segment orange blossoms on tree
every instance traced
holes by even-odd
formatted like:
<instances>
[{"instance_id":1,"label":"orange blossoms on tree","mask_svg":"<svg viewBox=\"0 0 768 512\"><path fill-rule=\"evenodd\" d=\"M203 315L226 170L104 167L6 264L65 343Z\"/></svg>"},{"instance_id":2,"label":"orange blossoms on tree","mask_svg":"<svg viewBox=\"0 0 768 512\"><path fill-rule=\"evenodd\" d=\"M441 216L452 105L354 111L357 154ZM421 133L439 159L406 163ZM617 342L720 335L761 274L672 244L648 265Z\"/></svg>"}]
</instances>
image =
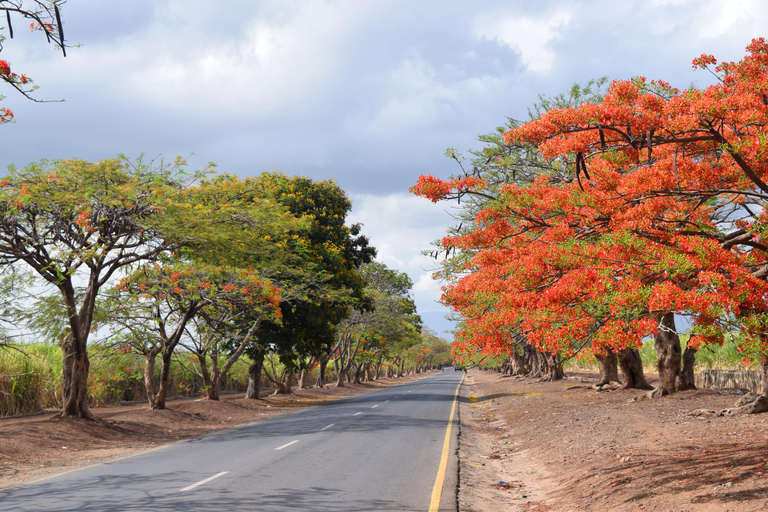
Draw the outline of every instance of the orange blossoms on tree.
<instances>
[{"instance_id":1,"label":"orange blossoms on tree","mask_svg":"<svg viewBox=\"0 0 768 512\"><path fill-rule=\"evenodd\" d=\"M444 238L443 246L464 251L462 273L445 286L442 301L460 313L463 323L456 340L468 352L507 354L520 334L542 351L569 357L584 347L615 350L637 346L643 337L657 332L661 315L672 312L692 317L695 343L720 343L728 329L741 328L748 334L744 349L758 361L765 353L768 277L768 212L757 206L768 200L768 45L763 38L753 40L743 61L716 65L721 82L706 89L679 91L665 82L640 79L614 82L601 102L545 112L538 119L503 134L507 142L535 144L542 155L571 171L570 179L557 183L545 173L527 183L501 185L497 191L485 190L480 178L445 180L423 175L411 191L432 201L475 194L495 194L477 213L472 229ZM704 55L693 62L698 68L717 64L714 57Z\"/></svg>"},{"instance_id":2,"label":"orange blossoms on tree","mask_svg":"<svg viewBox=\"0 0 768 512\"><path fill-rule=\"evenodd\" d=\"M475 190L479 190L483 188L485 183L482 179L471 177L460 179L445 181L430 175L423 175L419 177L416 185L410 189L411 193L428 199L433 202L444 199L455 190L462 191Z\"/></svg>"}]
</instances>

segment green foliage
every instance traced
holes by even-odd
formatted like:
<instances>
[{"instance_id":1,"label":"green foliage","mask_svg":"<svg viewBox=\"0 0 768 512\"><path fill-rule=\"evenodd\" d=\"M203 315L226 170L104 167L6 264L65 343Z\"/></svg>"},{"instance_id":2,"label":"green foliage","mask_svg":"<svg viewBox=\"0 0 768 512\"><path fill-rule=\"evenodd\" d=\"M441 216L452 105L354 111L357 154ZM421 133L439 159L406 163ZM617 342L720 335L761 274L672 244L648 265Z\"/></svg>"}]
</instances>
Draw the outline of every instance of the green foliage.
<instances>
[{"instance_id":1,"label":"green foliage","mask_svg":"<svg viewBox=\"0 0 768 512\"><path fill-rule=\"evenodd\" d=\"M0 351L0 417L29 414L61 406L61 369L62 355L57 346L50 344L31 344ZM113 346L96 344L89 350L91 369L88 383L89 401L92 406L109 406L125 401L143 401L147 399L143 383L143 369L144 361L142 355L130 349L115 350ZM170 397L200 393L204 388L198 369L197 357L187 352L178 352L170 368L172 386ZM249 361L244 359L237 362L230 371L224 389L243 391L247 386Z\"/></svg>"},{"instance_id":2,"label":"green foliage","mask_svg":"<svg viewBox=\"0 0 768 512\"><path fill-rule=\"evenodd\" d=\"M34 413L49 407L55 406L61 394L60 376L61 370L61 354L57 347L49 345L31 345L33 346L14 347L0 352L0 417Z\"/></svg>"},{"instance_id":3,"label":"green foliage","mask_svg":"<svg viewBox=\"0 0 768 512\"><path fill-rule=\"evenodd\" d=\"M703 346L696 352L694 370L696 372L712 369L734 370L757 369L754 363L745 363L743 354L739 353L737 349L743 336L736 332L732 337L726 337L726 341L721 345L708 344ZM563 363L565 369L598 371L598 363L590 349L584 349L575 357ZM639 349L644 371L656 373L658 358L653 339L645 339ZM690 335L680 334L681 351L684 351Z\"/></svg>"},{"instance_id":4,"label":"green foliage","mask_svg":"<svg viewBox=\"0 0 768 512\"><path fill-rule=\"evenodd\" d=\"M0 185L0 263L25 262L38 277L59 290L55 295L42 294L28 307L0 311L35 326L35 335L55 343L67 340L65 351L85 355L77 364L90 369L81 382L92 406L144 398L143 359L167 344L164 354L173 352L181 336L210 336L222 354L239 355L234 346L250 328L262 327L258 340L252 342L252 354L269 351L289 367L301 367L327 352L335 340L335 326L353 310L372 309L372 298L364 293L365 282L358 269L376 254L357 226L344 225L352 203L332 179L320 182L273 173L243 180L229 175L211 176L208 170L186 173L183 158L172 163L129 161L124 157L92 163L80 160L44 161L20 170L13 168ZM7 396L23 396L18 390L35 390L42 399L30 402L32 409L62 404L61 392L45 388L61 375L61 354L57 366L42 388L27 377L46 372L10 365L5 379L14 391ZM171 365L171 393L201 389L199 360L181 350ZM89 335L107 325L113 328L108 343L101 339L93 348L86 343ZM409 316L411 332L420 324L409 296L397 299ZM241 361L230 368L229 382L247 381L247 364ZM19 274L0 283L8 296L18 285ZM10 400L6 415L20 411L16 401ZM199 317L193 327L186 328L194 314ZM84 404L79 415L88 416ZM171 329L174 339L164 339Z\"/></svg>"},{"instance_id":5,"label":"green foliage","mask_svg":"<svg viewBox=\"0 0 768 512\"><path fill-rule=\"evenodd\" d=\"M332 347L335 341L335 326L349 315L351 308L367 308L368 304L363 294L364 282L358 271L361 265L370 261L375 255L375 249L369 246L367 238L360 234L360 225L345 226L346 217L351 208L351 201L333 180L315 181L305 177L289 177L280 173L263 173L258 178L268 196L273 198L305 223L304 227L291 232L291 247L297 259L294 264L275 272L274 279L284 288L294 291L291 299L281 302L282 323L265 322L259 334L261 352L268 346L278 353L285 363L300 367L305 356L320 357Z\"/></svg>"}]
</instances>

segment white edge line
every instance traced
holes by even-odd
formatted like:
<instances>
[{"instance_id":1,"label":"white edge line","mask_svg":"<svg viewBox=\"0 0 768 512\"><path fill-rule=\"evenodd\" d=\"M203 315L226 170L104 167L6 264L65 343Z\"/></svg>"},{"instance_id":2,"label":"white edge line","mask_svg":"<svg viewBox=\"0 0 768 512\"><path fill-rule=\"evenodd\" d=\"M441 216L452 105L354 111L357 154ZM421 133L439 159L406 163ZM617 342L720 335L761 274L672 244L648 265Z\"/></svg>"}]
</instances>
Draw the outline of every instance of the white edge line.
<instances>
[{"instance_id":1,"label":"white edge line","mask_svg":"<svg viewBox=\"0 0 768 512\"><path fill-rule=\"evenodd\" d=\"M326 426L319 430L322 431L326 430L335 425L335 422L334 424L330 424Z\"/></svg>"},{"instance_id":2,"label":"white edge line","mask_svg":"<svg viewBox=\"0 0 768 512\"><path fill-rule=\"evenodd\" d=\"M295 440L279 447L275 448L275 451L280 450L287 447L299 442L299 440Z\"/></svg>"},{"instance_id":3,"label":"white edge line","mask_svg":"<svg viewBox=\"0 0 768 512\"><path fill-rule=\"evenodd\" d=\"M224 475L229 473L228 471L224 471L200 481L187 487L180 489L179 493L180 492L191 490L199 486L209 482Z\"/></svg>"}]
</instances>

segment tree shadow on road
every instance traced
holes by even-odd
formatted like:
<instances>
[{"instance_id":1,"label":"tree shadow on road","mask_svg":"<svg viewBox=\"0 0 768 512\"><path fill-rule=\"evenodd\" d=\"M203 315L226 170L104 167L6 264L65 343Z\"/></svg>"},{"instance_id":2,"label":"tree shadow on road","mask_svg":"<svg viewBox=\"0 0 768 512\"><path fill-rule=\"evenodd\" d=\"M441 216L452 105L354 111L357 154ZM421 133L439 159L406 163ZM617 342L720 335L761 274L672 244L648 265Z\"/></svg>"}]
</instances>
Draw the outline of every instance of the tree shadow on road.
<instances>
[{"instance_id":1,"label":"tree shadow on road","mask_svg":"<svg viewBox=\"0 0 768 512\"><path fill-rule=\"evenodd\" d=\"M158 475L146 475L132 474L116 476L104 476L73 484L65 488L53 482L40 483L13 490L0 492L3 512L49 511L64 512L203 511L249 512L308 511L360 512L417 510L404 503L394 500L346 498L350 501L343 501L350 491L333 488L312 487L304 489L285 487L268 492L250 492L246 482L243 486L228 489L213 485L187 491L180 491L178 482L187 477L192 480L198 478L180 471Z\"/></svg>"}]
</instances>

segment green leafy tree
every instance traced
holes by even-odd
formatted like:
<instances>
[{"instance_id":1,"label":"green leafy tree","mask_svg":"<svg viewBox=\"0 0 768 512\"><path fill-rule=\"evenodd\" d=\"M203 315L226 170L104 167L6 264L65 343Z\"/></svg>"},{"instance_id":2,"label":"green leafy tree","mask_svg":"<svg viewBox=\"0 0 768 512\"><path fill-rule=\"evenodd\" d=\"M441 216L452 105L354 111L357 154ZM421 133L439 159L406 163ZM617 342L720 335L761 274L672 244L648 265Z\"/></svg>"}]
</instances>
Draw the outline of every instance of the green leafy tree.
<instances>
[{"instance_id":1,"label":"green leafy tree","mask_svg":"<svg viewBox=\"0 0 768 512\"><path fill-rule=\"evenodd\" d=\"M379 262L372 262L361 267L360 273L366 283L365 293L372 306L366 309L353 311L350 316L340 323L337 328L337 341L332 351L334 368L337 375L337 386L343 386L346 379L359 383L364 374L369 380L378 376L385 357L390 359L392 365L396 366L404 361L404 344L410 347L422 328L420 317L416 313L415 306L410 296L412 283L407 274L391 269Z\"/></svg>"},{"instance_id":2,"label":"green leafy tree","mask_svg":"<svg viewBox=\"0 0 768 512\"><path fill-rule=\"evenodd\" d=\"M277 354L285 365L294 369L305 367L311 358L317 360L326 355L335 342L335 327L355 309L369 307L363 293L365 284L358 270L363 264L371 261L375 254L366 237L360 234L361 225L346 226L345 221L352 205L344 191L332 180L314 181L305 177L291 177L274 172L261 174L258 179L266 196L272 198L298 218L306 222L302 228L292 231L290 239L284 244L294 257L281 268L275 269L273 278L284 289L301 290L293 294L294 299L281 303L282 319L281 323L265 322L258 336L260 344L248 353L252 360L248 397L258 398L256 387L259 381L264 357L269 350Z\"/></svg>"},{"instance_id":3,"label":"green leafy tree","mask_svg":"<svg viewBox=\"0 0 768 512\"><path fill-rule=\"evenodd\" d=\"M180 158L171 163L138 161L133 164L123 157L92 163L81 160L42 162L23 169L10 168L8 175L0 183L0 264L25 264L60 293L65 308L69 331L61 343L64 359L63 379L63 415L94 419L88 407L88 338L94 327L94 314L98 296L104 286L140 264L157 260L163 254L180 253L187 247L206 247L209 254L220 252L226 255L263 245L255 226L273 227L275 218L283 218L283 208L266 198L258 201L258 216L250 216L226 198L237 197L238 189L195 186L194 182L203 172L189 174L182 171L187 162Z\"/></svg>"},{"instance_id":4,"label":"green leafy tree","mask_svg":"<svg viewBox=\"0 0 768 512\"><path fill-rule=\"evenodd\" d=\"M150 264L140 268L118 284L117 291L135 299L137 303L123 310L123 323L133 326L138 319L145 323L153 335L140 340L151 340L151 344L142 343L142 348L145 358L145 381L151 409L164 409L170 383L170 367L173 353L184 335L198 337L205 333L187 331L192 319L201 314L216 317L219 323L232 323L244 316L257 319L251 324L228 362L227 370L245 350L264 318L279 318L280 291L254 270L230 268L205 264L201 262L180 262L173 265ZM210 387L213 397L217 399L222 377L216 366L216 373L205 383ZM161 366L159 384L155 380L155 357L161 355Z\"/></svg>"}]
</instances>

